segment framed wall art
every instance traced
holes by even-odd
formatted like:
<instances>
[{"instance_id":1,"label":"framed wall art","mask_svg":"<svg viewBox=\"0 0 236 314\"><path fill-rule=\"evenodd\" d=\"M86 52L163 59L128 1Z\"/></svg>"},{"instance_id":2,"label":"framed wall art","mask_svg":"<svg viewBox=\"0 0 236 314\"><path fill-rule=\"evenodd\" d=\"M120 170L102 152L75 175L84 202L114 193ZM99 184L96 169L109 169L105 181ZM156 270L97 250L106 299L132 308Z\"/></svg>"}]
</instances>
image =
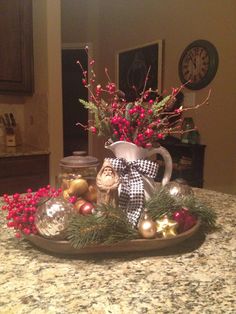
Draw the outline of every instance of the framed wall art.
<instances>
[{"instance_id":1,"label":"framed wall art","mask_svg":"<svg viewBox=\"0 0 236 314\"><path fill-rule=\"evenodd\" d=\"M158 40L158 41L141 46L126 50L118 52L117 57L117 80L119 89L125 93L125 96L128 101L133 101L141 95L139 94L143 91L145 82L149 68L150 68L146 89L150 88L154 90L158 90L161 94L162 86L162 40Z\"/></svg>"}]
</instances>

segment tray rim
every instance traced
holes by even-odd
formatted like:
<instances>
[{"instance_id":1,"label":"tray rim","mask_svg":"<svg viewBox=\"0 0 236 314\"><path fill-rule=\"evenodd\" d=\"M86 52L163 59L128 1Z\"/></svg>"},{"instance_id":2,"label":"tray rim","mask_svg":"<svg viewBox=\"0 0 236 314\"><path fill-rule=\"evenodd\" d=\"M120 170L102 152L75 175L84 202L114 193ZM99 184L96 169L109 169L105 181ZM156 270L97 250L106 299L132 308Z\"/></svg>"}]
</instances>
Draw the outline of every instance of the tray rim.
<instances>
[{"instance_id":1,"label":"tray rim","mask_svg":"<svg viewBox=\"0 0 236 314\"><path fill-rule=\"evenodd\" d=\"M148 251L166 248L172 246L181 242L191 237L198 231L202 220L198 219L196 224L190 229L175 236L168 238L140 239L127 240L121 241L113 244L109 244L92 245L88 246L78 249L72 247L69 241L63 240L58 240L48 239L43 237L39 235L24 235L24 238L37 247L47 252L52 253L67 255L79 255L99 253L131 252L144 251Z\"/></svg>"}]
</instances>

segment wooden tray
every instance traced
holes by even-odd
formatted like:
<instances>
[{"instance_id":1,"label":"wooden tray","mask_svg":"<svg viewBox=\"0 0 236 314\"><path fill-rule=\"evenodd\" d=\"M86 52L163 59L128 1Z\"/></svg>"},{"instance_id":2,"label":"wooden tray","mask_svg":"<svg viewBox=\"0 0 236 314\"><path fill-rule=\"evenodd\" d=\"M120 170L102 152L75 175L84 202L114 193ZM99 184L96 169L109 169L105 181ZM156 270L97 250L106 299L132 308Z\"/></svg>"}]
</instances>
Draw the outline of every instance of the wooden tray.
<instances>
[{"instance_id":1,"label":"wooden tray","mask_svg":"<svg viewBox=\"0 0 236 314\"><path fill-rule=\"evenodd\" d=\"M72 247L68 241L58 241L44 238L40 236L36 235L25 236L26 239L39 248L52 253L79 255L86 254L103 253L126 252L149 251L168 247L173 246L189 238L195 234L198 230L200 226L200 221L199 219L194 227L174 237L166 239L158 239L160 238L152 239L139 239L124 241L111 245L104 245L88 246L80 249L76 249Z\"/></svg>"}]
</instances>

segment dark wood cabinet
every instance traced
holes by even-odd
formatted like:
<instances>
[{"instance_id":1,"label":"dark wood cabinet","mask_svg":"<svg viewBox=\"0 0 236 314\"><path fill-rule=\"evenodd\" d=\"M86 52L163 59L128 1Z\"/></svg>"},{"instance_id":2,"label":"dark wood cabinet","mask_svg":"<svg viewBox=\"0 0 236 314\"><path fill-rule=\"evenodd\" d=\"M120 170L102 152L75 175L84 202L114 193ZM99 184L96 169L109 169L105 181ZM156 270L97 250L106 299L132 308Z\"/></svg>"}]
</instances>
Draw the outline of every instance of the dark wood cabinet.
<instances>
[{"instance_id":1,"label":"dark wood cabinet","mask_svg":"<svg viewBox=\"0 0 236 314\"><path fill-rule=\"evenodd\" d=\"M0 196L5 193L10 194L17 193L24 193L29 187L34 191L49 184L49 154L44 155L36 155L24 156L8 157L0 158Z\"/></svg>"},{"instance_id":2,"label":"dark wood cabinet","mask_svg":"<svg viewBox=\"0 0 236 314\"><path fill-rule=\"evenodd\" d=\"M171 143L166 143L164 142L160 144L169 151L173 161L173 169L171 181L177 178L182 178L186 180L189 185L195 187L203 187L204 179L204 163L205 145L195 144ZM163 160L161 158L159 154L156 159L160 165L159 173L156 179L159 182L163 176L164 170Z\"/></svg>"},{"instance_id":3,"label":"dark wood cabinet","mask_svg":"<svg viewBox=\"0 0 236 314\"><path fill-rule=\"evenodd\" d=\"M34 81L33 77L33 35L32 28L33 30L32 17L32 0L1 0L0 3L0 94L32 94L33 92Z\"/></svg>"}]
</instances>

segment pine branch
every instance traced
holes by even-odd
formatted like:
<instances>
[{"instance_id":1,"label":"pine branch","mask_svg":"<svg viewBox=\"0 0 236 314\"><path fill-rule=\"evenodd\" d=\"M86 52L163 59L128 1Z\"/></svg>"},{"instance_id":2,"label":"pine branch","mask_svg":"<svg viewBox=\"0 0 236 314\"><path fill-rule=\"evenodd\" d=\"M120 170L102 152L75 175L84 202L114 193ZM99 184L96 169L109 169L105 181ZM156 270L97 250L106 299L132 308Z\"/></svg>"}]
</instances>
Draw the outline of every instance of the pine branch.
<instances>
[{"instance_id":1,"label":"pine branch","mask_svg":"<svg viewBox=\"0 0 236 314\"><path fill-rule=\"evenodd\" d=\"M178 209L178 205L176 203L175 199L163 188L155 191L153 196L146 202L146 207L150 216L153 220L155 220L162 216L166 214L167 215L171 214L171 212Z\"/></svg>"},{"instance_id":2,"label":"pine branch","mask_svg":"<svg viewBox=\"0 0 236 314\"><path fill-rule=\"evenodd\" d=\"M71 243L73 247L78 248L85 247L86 245L90 245L97 244L102 242L104 237L106 237L107 231L107 225L103 218L104 217L98 217L94 215L85 216L81 215L75 215L69 220L69 225L67 229L67 238Z\"/></svg>"},{"instance_id":3,"label":"pine branch","mask_svg":"<svg viewBox=\"0 0 236 314\"><path fill-rule=\"evenodd\" d=\"M209 206L203 203L202 203L197 199L192 196L188 197L187 197L182 200L182 206L183 206L189 209L190 213L194 214L197 217L201 218L202 223L207 227L210 229L215 229L217 216L213 209Z\"/></svg>"},{"instance_id":4,"label":"pine branch","mask_svg":"<svg viewBox=\"0 0 236 314\"><path fill-rule=\"evenodd\" d=\"M97 214L86 216L79 215L75 215L70 219L68 228L67 229L67 238L71 244L75 248L80 248L84 247L88 245L101 244L109 244L117 242L122 240L131 239L137 238L138 234L137 230L133 228L127 219L125 213L121 209L113 207L109 205L102 205L97 208Z\"/></svg>"},{"instance_id":5,"label":"pine branch","mask_svg":"<svg viewBox=\"0 0 236 314\"><path fill-rule=\"evenodd\" d=\"M118 208L115 208L109 205L103 205L101 209L101 210L106 218L110 230L109 234L104 243L109 244L123 240L127 240L134 239L138 237L138 231L130 224L124 211Z\"/></svg>"}]
</instances>

